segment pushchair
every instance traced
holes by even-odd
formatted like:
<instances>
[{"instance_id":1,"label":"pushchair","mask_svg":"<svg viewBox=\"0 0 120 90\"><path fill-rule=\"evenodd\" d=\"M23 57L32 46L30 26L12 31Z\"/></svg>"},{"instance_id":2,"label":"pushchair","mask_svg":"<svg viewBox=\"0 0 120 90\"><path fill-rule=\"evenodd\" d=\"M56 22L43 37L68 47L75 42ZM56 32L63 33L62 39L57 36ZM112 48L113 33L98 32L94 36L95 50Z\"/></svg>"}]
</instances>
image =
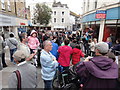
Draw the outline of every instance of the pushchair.
<instances>
[{"instance_id":1,"label":"pushchair","mask_svg":"<svg viewBox=\"0 0 120 90\"><path fill-rule=\"evenodd\" d=\"M62 68L63 67L59 65L57 69L56 74L53 80L53 88L54 90L59 89L63 90L61 89L66 90L79 90L80 86L80 80L76 73L75 69L77 65L73 66L70 66L68 70L64 70L63 72Z\"/></svg>"}]
</instances>

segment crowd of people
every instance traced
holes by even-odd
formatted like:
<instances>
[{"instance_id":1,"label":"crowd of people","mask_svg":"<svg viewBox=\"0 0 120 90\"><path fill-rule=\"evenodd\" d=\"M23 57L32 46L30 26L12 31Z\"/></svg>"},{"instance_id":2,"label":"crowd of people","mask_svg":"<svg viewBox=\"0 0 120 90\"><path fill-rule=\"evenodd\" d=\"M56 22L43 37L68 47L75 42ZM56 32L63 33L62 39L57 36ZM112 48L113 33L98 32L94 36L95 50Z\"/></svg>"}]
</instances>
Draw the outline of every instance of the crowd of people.
<instances>
[{"instance_id":1,"label":"crowd of people","mask_svg":"<svg viewBox=\"0 0 120 90\"><path fill-rule=\"evenodd\" d=\"M70 32L60 32L56 31L56 32L51 31L47 31L31 30L31 32L19 34L19 40L15 39L14 33L10 33L10 38L6 39L7 40L3 39L2 33L0 36L0 43L2 44L0 47L0 58L2 62L3 65L0 64L0 69L2 69L2 66L7 68L7 65L4 58L5 54L4 50L3 50L6 45L9 47L10 51L10 60L15 64L17 64L17 70L19 71L21 79L21 88L36 88L37 86L37 74L36 67L41 67L41 70L42 78L44 82L44 88L48 90L52 89L52 81L55 75L57 66L61 66L64 70L68 70L71 65L75 65L79 62L80 62L82 57L83 57L87 58L81 63L77 66L76 71L78 75L82 80L81 87L84 88L115 88L118 77L118 73L119 57L115 57L120 55L120 39L115 40L117 41L115 46L112 46L111 40L110 36L106 42L97 42L97 38L94 38L92 29L90 29L90 30L82 35L81 36L79 32L76 32L76 34L74 34ZM10 77L9 84L9 88L17 88L18 80L18 78L14 72ZM112 57L111 55L112 52ZM117 59L117 64L116 62Z\"/></svg>"}]
</instances>

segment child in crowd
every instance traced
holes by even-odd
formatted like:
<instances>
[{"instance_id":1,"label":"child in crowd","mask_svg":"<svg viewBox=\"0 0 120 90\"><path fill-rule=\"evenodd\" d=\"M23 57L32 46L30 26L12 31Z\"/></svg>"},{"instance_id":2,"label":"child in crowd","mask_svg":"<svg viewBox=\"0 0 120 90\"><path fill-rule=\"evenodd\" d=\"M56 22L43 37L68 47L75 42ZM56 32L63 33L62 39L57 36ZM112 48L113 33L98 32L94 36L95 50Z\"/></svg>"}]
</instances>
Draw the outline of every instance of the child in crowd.
<instances>
[{"instance_id":1,"label":"child in crowd","mask_svg":"<svg viewBox=\"0 0 120 90\"><path fill-rule=\"evenodd\" d=\"M88 44L89 44L89 48L90 52L89 50L90 54L88 55L93 56L95 55L95 44L92 39L89 39Z\"/></svg>"},{"instance_id":2,"label":"child in crowd","mask_svg":"<svg viewBox=\"0 0 120 90\"><path fill-rule=\"evenodd\" d=\"M28 38L28 45L30 49L32 55L33 52L34 53L35 50L39 47L40 43L37 37L37 32L34 30L33 29L29 37ZM37 56L35 56L34 59L34 63L37 67L37 62L36 59L37 61Z\"/></svg>"},{"instance_id":3,"label":"child in crowd","mask_svg":"<svg viewBox=\"0 0 120 90\"><path fill-rule=\"evenodd\" d=\"M72 53L72 63L73 65L77 64L80 60L81 57L84 57L84 55L82 51L80 49L80 45L77 44L75 48L73 48Z\"/></svg>"}]
</instances>

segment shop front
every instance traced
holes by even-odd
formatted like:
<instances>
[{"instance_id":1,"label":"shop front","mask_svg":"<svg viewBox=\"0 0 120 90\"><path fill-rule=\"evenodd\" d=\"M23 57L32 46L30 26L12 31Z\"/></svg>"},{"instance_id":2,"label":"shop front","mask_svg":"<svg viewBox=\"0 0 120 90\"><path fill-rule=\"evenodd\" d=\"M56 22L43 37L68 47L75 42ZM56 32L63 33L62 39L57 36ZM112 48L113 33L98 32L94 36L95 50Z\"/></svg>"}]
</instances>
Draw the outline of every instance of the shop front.
<instances>
[{"instance_id":1,"label":"shop front","mask_svg":"<svg viewBox=\"0 0 120 90\"><path fill-rule=\"evenodd\" d=\"M16 24L16 18L14 17L9 16L1 14L0 15L0 32L3 32L6 39L7 38L9 37L9 32L13 32L14 31L14 27Z\"/></svg>"},{"instance_id":2,"label":"shop front","mask_svg":"<svg viewBox=\"0 0 120 90\"><path fill-rule=\"evenodd\" d=\"M17 27L15 28L17 28L16 32L17 30L16 34L18 34L18 35L22 33L27 32L28 22L28 20L19 18L16 18L16 23Z\"/></svg>"},{"instance_id":3,"label":"shop front","mask_svg":"<svg viewBox=\"0 0 120 90\"><path fill-rule=\"evenodd\" d=\"M109 36L110 38L111 34L113 38L114 37L115 40L112 41L114 41L114 44L116 39L120 38L120 20L109 20L107 21L106 21L104 30L104 34L103 41L106 41Z\"/></svg>"},{"instance_id":4,"label":"shop front","mask_svg":"<svg viewBox=\"0 0 120 90\"><path fill-rule=\"evenodd\" d=\"M93 37L98 38L98 41L106 41L108 37L112 36L111 35L115 38L114 43L116 39L119 38L120 38L120 17L119 13L120 7L115 7L113 8L106 9L105 14L106 12L106 15L104 19L100 19L96 18L96 12L88 14L87 13L84 17L83 15L82 22L83 32L87 32L88 30L88 28L92 28L94 31Z\"/></svg>"}]
</instances>

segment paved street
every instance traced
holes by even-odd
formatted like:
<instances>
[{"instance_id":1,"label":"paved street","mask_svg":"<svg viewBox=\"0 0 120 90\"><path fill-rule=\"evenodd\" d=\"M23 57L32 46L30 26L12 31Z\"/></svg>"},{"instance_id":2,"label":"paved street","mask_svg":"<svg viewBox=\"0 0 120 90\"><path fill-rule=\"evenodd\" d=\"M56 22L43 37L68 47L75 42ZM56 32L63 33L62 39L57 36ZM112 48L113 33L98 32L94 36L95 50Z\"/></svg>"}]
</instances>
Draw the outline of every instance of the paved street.
<instances>
[{"instance_id":1,"label":"paved street","mask_svg":"<svg viewBox=\"0 0 120 90\"><path fill-rule=\"evenodd\" d=\"M0 89L4 88L8 88L8 82L10 74L15 70L16 70L16 65L14 65L14 64L10 62L9 57L9 51L10 50L6 49L7 54L6 52L6 58L5 56L8 67L2 69L4 70L0 71ZM38 73L37 71L38 75L38 88L43 88L43 82L41 78L40 68L37 68Z\"/></svg>"}]
</instances>

